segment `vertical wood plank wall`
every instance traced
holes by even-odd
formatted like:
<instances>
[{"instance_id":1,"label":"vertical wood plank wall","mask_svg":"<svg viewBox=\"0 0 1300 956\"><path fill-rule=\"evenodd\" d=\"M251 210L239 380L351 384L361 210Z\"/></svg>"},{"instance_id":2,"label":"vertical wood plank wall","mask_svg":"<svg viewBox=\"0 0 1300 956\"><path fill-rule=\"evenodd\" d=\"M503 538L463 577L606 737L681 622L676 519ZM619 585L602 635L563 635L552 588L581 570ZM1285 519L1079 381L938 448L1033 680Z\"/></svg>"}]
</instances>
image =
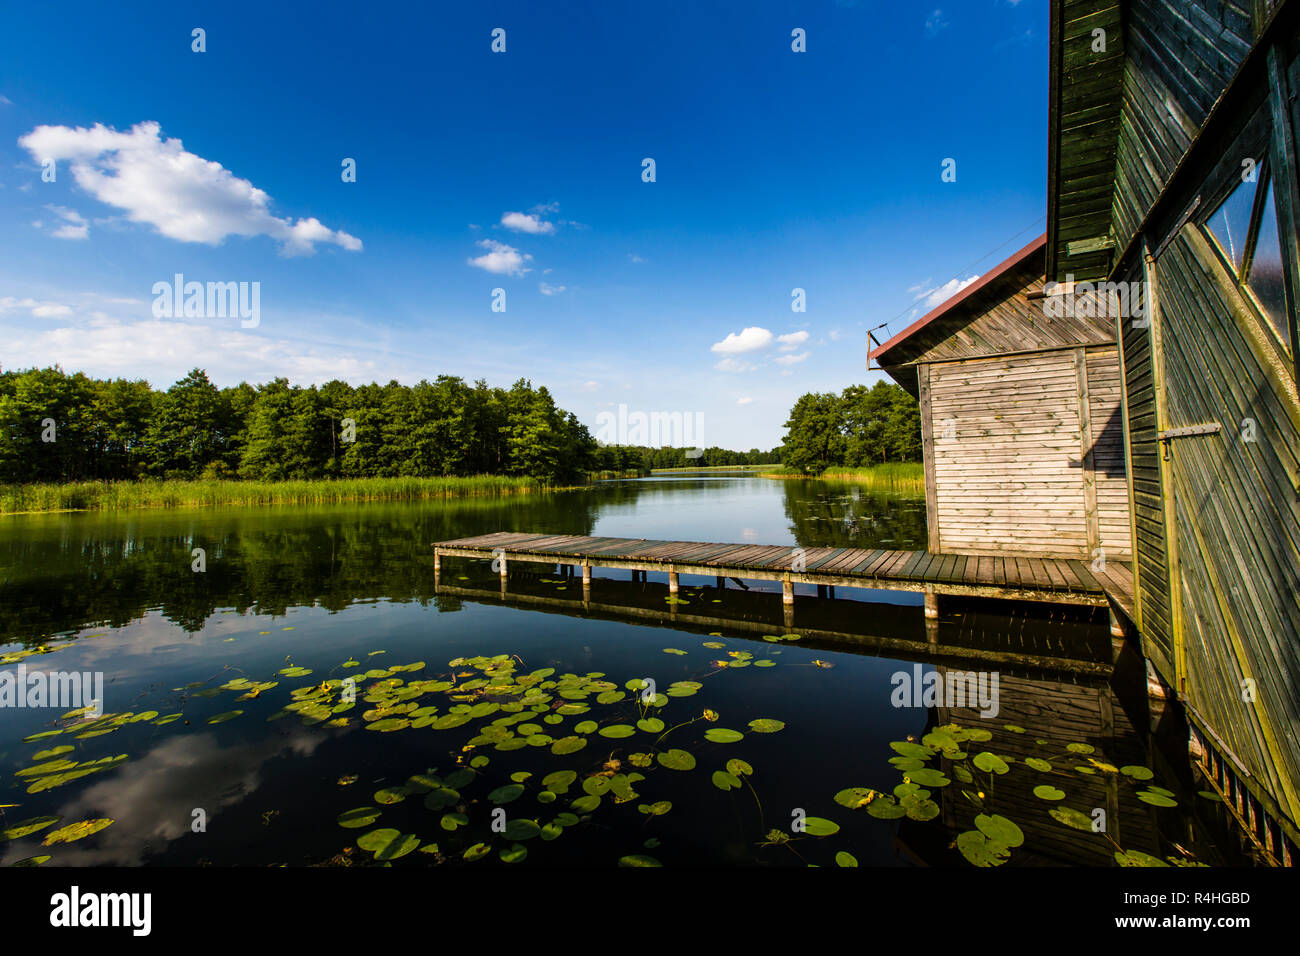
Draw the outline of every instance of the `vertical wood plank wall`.
<instances>
[{"instance_id":1,"label":"vertical wood plank wall","mask_svg":"<svg viewBox=\"0 0 1300 956\"><path fill-rule=\"evenodd\" d=\"M1127 557L1131 551L1117 349L1112 345L922 364L921 368L928 490L932 492L939 551L997 554L1010 551L1056 557L1091 558L1098 544L1112 557Z\"/></svg>"}]
</instances>

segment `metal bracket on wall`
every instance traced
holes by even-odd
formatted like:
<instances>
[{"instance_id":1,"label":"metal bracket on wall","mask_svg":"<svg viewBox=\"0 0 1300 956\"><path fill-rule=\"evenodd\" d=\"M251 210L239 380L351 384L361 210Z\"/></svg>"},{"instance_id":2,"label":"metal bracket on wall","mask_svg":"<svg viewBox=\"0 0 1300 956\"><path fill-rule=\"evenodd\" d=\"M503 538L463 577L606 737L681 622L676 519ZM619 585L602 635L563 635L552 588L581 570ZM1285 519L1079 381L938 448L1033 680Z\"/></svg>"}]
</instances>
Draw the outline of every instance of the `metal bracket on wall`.
<instances>
[{"instance_id":1,"label":"metal bracket on wall","mask_svg":"<svg viewBox=\"0 0 1300 956\"><path fill-rule=\"evenodd\" d=\"M1219 433L1222 429L1221 423L1216 422L1179 427L1158 432L1158 439L1161 443L1163 451L1163 459L1169 462L1172 439Z\"/></svg>"}]
</instances>

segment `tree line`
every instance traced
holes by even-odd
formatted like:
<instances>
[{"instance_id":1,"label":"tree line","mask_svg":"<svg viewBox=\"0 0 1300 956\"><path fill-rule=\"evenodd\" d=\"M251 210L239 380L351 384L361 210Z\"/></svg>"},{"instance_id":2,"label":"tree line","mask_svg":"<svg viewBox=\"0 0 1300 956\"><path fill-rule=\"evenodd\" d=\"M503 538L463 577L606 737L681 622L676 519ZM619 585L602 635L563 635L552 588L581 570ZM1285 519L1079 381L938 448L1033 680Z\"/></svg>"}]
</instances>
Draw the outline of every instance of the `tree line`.
<instances>
[{"instance_id":1,"label":"tree line","mask_svg":"<svg viewBox=\"0 0 1300 956\"><path fill-rule=\"evenodd\" d=\"M780 463L780 447L765 452L756 448L746 451L735 451L712 446L704 449L690 449L678 447L655 447L624 445L601 445L596 452L597 469L604 471L650 470L657 469L768 464Z\"/></svg>"},{"instance_id":2,"label":"tree line","mask_svg":"<svg viewBox=\"0 0 1300 956\"><path fill-rule=\"evenodd\" d=\"M263 384L217 388L202 369L195 369L163 392L140 380L100 380L54 367L0 373L0 481L12 483L159 478L245 478L266 480L414 476L521 475L558 483L580 479L595 466L596 442L574 414L558 408L548 390L521 379L507 389L445 375L412 386L368 384L355 387L336 379L321 386L291 386L285 377Z\"/></svg>"},{"instance_id":3,"label":"tree line","mask_svg":"<svg viewBox=\"0 0 1300 956\"><path fill-rule=\"evenodd\" d=\"M831 467L861 468L883 463L921 461L922 453L919 405L913 397L898 385L881 381L870 388L860 385L851 386L838 393L806 393L797 400L785 425L787 431L781 458L789 468L807 473L819 473Z\"/></svg>"}]
</instances>

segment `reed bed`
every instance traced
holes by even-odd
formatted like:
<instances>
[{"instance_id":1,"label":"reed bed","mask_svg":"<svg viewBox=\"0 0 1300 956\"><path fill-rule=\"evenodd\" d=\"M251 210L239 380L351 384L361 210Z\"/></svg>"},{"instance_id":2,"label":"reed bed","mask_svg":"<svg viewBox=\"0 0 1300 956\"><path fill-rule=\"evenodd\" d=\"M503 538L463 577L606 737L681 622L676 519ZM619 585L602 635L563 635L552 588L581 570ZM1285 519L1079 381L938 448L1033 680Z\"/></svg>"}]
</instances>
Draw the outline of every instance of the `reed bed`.
<instances>
[{"instance_id":1,"label":"reed bed","mask_svg":"<svg viewBox=\"0 0 1300 956\"><path fill-rule=\"evenodd\" d=\"M851 483L870 490L905 493L925 493L924 466L918 462L901 463L889 463L863 468L832 467L816 476L793 473L783 473L766 472L762 477L775 478L812 478L832 482Z\"/></svg>"},{"instance_id":2,"label":"reed bed","mask_svg":"<svg viewBox=\"0 0 1300 956\"><path fill-rule=\"evenodd\" d=\"M342 502L410 500L536 493L549 487L534 478L484 475L463 477L407 477L271 481L249 480L178 480L0 485L0 514L71 511L103 511L160 508L321 504Z\"/></svg>"}]
</instances>

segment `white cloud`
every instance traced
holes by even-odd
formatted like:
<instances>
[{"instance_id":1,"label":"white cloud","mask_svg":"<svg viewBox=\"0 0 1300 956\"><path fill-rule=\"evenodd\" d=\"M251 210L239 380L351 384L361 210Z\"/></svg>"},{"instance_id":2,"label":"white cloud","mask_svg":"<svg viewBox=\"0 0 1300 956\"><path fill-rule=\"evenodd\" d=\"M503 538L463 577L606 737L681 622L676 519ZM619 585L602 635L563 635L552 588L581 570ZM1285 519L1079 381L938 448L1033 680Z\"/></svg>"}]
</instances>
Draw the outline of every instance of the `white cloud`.
<instances>
[{"instance_id":1,"label":"white cloud","mask_svg":"<svg viewBox=\"0 0 1300 956\"><path fill-rule=\"evenodd\" d=\"M2 297L0 301L0 314L17 309L28 310L32 316L40 318L50 318L71 315L73 310L69 307L59 303L44 301L40 301L30 298L19 299L12 297Z\"/></svg>"},{"instance_id":2,"label":"white cloud","mask_svg":"<svg viewBox=\"0 0 1300 956\"><path fill-rule=\"evenodd\" d=\"M532 270L525 268L524 263L533 259L530 254L522 254L516 249L506 244L490 239L479 240L477 245L489 251L483 255L467 260L469 264L493 273L516 276L520 276Z\"/></svg>"},{"instance_id":3,"label":"white cloud","mask_svg":"<svg viewBox=\"0 0 1300 956\"><path fill-rule=\"evenodd\" d=\"M744 406L752 403L754 400L753 398L748 396L739 398L736 403L739 406Z\"/></svg>"},{"instance_id":4,"label":"white cloud","mask_svg":"<svg viewBox=\"0 0 1300 956\"><path fill-rule=\"evenodd\" d=\"M124 133L97 123L91 128L40 125L17 141L38 163L50 159L69 162L77 185L100 201L126 211L129 220L154 226L163 235L179 241L216 245L230 235L249 237L264 235L280 242L282 255L312 255L317 243L331 243L351 251L359 251L363 244L354 236L327 228L316 218L293 220L270 214L270 195L216 163L184 150L180 139L162 139L160 124L149 120Z\"/></svg>"},{"instance_id":5,"label":"white cloud","mask_svg":"<svg viewBox=\"0 0 1300 956\"><path fill-rule=\"evenodd\" d=\"M842 333L838 329L830 330L828 334L831 341L837 342L840 341Z\"/></svg>"},{"instance_id":6,"label":"white cloud","mask_svg":"<svg viewBox=\"0 0 1300 956\"><path fill-rule=\"evenodd\" d=\"M809 332L800 330L796 332L777 336L777 340L781 345L781 351L793 351L800 345L807 341L809 337Z\"/></svg>"},{"instance_id":7,"label":"white cloud","mask_svg":"<svg viewBox=\"0 0 1300 956\"><path fill-rule=\"evenodd\" d=\"M644 258L636 254L629 254L629 260L633 263L642 263L645 261Z\"/></svg>"},{"instance_id":8,"label":"white cloud","mask_svg":"<svg viewBox=\"0 0 1300 956\"><path fill-rule=\"evenodd\" d=\"M553 234L555 230L555 224L542 220L539 216L520 212L506 212L501 218L501 225L513 231L537 235Z\"/></svg>"},{"instance_id":9,"label":"white cloud","mask_svg":"<svg viewBox=\"0 0 1300 956\"><path fill-rule=\"evenodd\" d=\"M13 105L11 100L9 100L5 95L0 95L0 104L5 105Z\"/></svg>"},{"instance_id":10,"label":"white cloud","mask_svg":"<svg viewBox=\"0 0 1300 956\"><path fill-rule=\"evenodd\" d=\"M538 287L542 294L549 296L558 295L566 290L566 286L562 285L554 286L542 281Z\"/></svg>"},{"instance_id":11,"label":"white cloud","mask_svg":"<svg viewBox=\"0 0 1300 956\"><path fill-rule=\"evenodd\" d=\"M28 326L21 335L12 335L13 347L6 349L6 368L44 367L52 364L102 377L148 377L156 383L170 384L192 367L203 367L218 381L267 381L282 375L297 383L321 383L336 378L356 382L373 380L380 375L375 361L357 358L354 349L305 348L295 340L268 337L265 320L257 332L241 330L238 325L151 319L121 319L96 311L89 321L71 320L32 334ZM65 316L73 310L66 309L49 315ZM14 330L5 327L0 332L8 338ZM0 299L0 312L8 300Z\"/></svg>"},{"instance_id":12,"label":"white cloud","mask_svg":"<svg viewBox=\"0 0 1300 956\"><path fill-rule=\"evenodd\" d=\"M930 36L935 36L949 25L949 21L945 19L942 10L936 9L928 15L925 21L925 33Z\"/></svg>"},{"instance_id":13,"label":"white cloud","mask_svg":"<svg viewBox=\"0 0 1300 956\"><path fill-rule=\"evenodd\" d=\"M790 365L802 362L810 356L810 351L796 354L782 355L775 357L774 361L783 365Z\"/></svg>"},{"instance_id":14,"label":"white cloud","mask_svg":"<svg viewBox=\"0 0 1300 956\"><path fill-rule=\"evenodd\" d=\"M582 391L594 391L599 389L599 382L592 380L583 383L581 387Z\"/></svg>"},{"instance_id":15,"label":"white cloud","mask_svg":"<svg viewBox=\"0 0 1300 956\"><path fill-rule=\"evenodd\" d=\"M979 280L980 275L973 275L963 280L952 279L940 286L928 290L915 297L919 299L924 299L924 304L927 309L933 309L970 285Z\"/></svg>"},{"instance_id":16,"label":"white cloud","mask_svg":"<svg viewBox=\"0 0 1300 956\"><path fill-rule=\"evenodd\" d=\"M758 366L741 359L727 357L715 364L714 368L719 371L736 373L740 373L753 370Z\"/></svg>"},{"instance_id":17,"label":"white cloud","mask_svg":"<svg viewBox=\"0 0 1300 956\"><path fill-rule=\"evenodd\" d=\"M723 354L735 354L755 351L769 346L773 340L773 335L769 330L759 327L749 327L738 333L729 333L725 339L712 345L710 351Z\"/></svg>"},{"instance_id":18,"label":"white cloud","mask_svg":"<svg viewBox=\"0 0 1300 956\"><path fill-rule=\"evenodd\" d=\"M89 222L73 209L53 204L47 204L46 208L54 212L60 218L64 223L49 234L57 238L75 240L83 240L89 237ZM35 221L32 225L39 230L45 226L43 221Z\"/></svg>"}]
</instances>

